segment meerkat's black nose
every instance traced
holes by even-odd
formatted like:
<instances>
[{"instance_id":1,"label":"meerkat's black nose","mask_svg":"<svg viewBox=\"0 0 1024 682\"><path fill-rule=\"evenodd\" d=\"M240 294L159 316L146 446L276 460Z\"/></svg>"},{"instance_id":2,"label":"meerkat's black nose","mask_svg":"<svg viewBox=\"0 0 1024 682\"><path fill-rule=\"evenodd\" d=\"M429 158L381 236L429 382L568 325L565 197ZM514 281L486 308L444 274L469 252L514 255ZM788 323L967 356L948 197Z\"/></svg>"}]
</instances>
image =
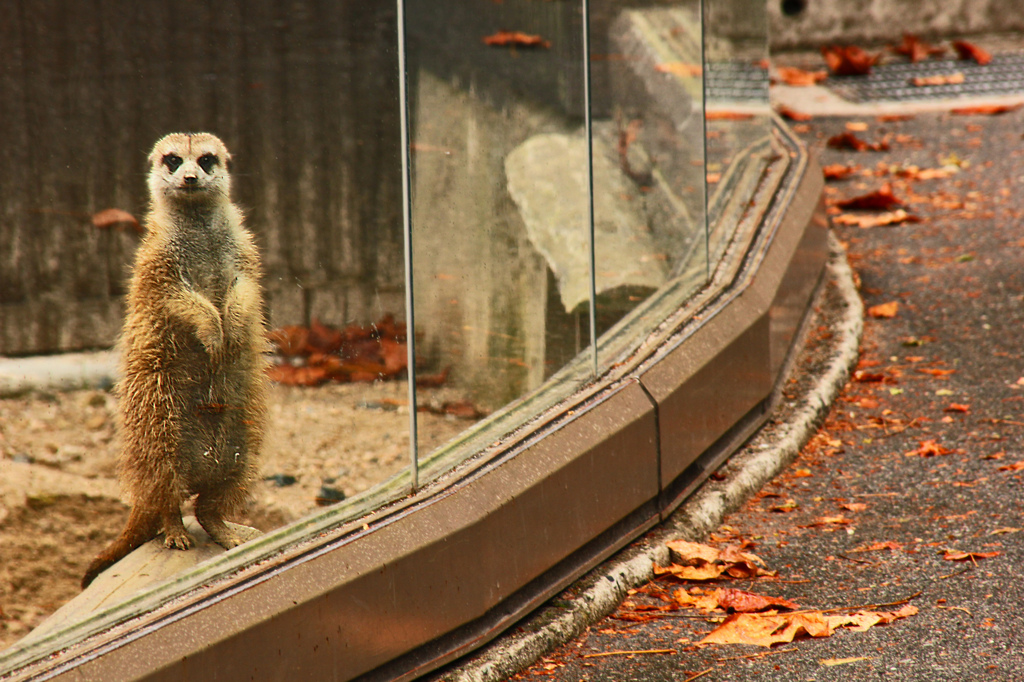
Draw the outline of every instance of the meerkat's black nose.
<instances>
[{"instance_id":1,"label":"meerkat's black nose","mask_svg":"<svg viewBox=\"0 0 1024 682\"><path fill-rule=\"evenodd\" d=\"M197 176L193 175L187 175L183 178L186 185L192 185L197 184L198 180Z\"/></svg>"}]
</instances>

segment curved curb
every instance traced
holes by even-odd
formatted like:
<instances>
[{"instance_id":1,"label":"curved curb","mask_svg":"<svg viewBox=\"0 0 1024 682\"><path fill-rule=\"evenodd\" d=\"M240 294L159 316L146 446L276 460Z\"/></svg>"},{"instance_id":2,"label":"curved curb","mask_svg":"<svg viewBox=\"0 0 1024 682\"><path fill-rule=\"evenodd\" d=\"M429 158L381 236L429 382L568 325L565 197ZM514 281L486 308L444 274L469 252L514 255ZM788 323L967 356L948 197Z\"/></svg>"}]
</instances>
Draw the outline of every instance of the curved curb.
<instances>
[{"instance_id":1,"label":"curved curb","mask_svg":"<svg viewBox=\"0 0 1024 682\"><path fill-rule=\"evenodd\" d=\"M531 665L542 656L580 634L585 628L612 612L631 590L653 579L653 564L668 562L667 540L680 537L696 541L721 524L725 515L733 511L790 463L812 436L845 383L857 358L863 326L863 309L845 253L833 235L829 235L831 256L826 269L826 281L817 294L816 304L822 304L827 287L832 286L838 301L827 365L798 400L802 404L775 426L763 428L728 461L729 475L724 482L707 482L665 522L665 523L594 570L519 625L517 632L503 636L454 667L427 678L436 682L499 682Z\"/></svg>"}]
</instances>

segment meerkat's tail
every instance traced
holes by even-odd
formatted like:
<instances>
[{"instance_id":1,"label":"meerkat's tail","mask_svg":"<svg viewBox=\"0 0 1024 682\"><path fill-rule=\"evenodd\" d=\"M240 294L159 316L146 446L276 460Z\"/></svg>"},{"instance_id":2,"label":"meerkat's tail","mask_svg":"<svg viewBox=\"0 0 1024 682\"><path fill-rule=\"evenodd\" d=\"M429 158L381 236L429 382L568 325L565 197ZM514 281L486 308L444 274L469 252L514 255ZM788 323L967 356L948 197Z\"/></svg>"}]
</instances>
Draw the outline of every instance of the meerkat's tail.
<instances>
[{"instance_id":1,"label":"meerkat's tail","mask_svg":"<svg viewBox=\"0 0 1024 682\"><path fill-rule=\"evenodd\" d=\"M161 519L160 514L154 510L141 508L142 505L137 504L132 507L127 524L117 539L95 558L89 566L81 582L83 590L102 572L135 549L156 536L160 529Z\"/></svg>"}]
</instances>

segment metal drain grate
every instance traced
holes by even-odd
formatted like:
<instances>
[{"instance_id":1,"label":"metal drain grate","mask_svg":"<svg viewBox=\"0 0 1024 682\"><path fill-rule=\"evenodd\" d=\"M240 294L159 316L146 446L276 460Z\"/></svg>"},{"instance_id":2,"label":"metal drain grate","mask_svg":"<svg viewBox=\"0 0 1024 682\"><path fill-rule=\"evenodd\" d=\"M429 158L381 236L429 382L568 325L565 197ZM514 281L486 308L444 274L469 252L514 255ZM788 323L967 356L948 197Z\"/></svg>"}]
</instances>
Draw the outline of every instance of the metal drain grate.
<instances>
[{"instance_id":1,"label":"metal drain grate","mask_svg":"<svg viewBox=\"0 0 1024 682\"><path fill-rule=\"evenodd\" d=\"M768 102L769 82L767 71L761 67L742 62L710 62L705 65L705 95L709 101L749 101Z\"/></svg>"},{"instance_id":2,"label":"metal drain grate","mask_svg":"<svg viewBox=\"0 0 1024 682\"><path fill-rule=\"evenodd\" d=\"M989 64L982 66L973 61L948 59L909 63L895 63L876 66L868 76L829 77L824 84L845 99L856 102L921 100L1002 95L1024 92L1024 52L1018 53L1006 53L995 56ZM912 82L914 78L933 76L947 76L963 73L964 81L958 84L915 86Z\"/></svg>"}]
</instances>

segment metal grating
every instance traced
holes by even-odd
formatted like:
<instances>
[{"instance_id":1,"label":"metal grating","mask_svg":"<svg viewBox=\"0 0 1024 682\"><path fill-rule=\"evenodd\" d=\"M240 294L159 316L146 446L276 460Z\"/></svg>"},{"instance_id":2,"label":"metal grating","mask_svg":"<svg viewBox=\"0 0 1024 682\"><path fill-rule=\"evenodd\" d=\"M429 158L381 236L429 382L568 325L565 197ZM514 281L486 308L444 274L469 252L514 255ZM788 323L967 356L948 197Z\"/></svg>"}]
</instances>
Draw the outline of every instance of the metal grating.
<instances>
[{"instance_id":1,"label":"metal grating","mask_svg":"<svg viewBox=\"0 0 1024 682\"><path fill-rule=\"evenodd\" d=\"M868 76L832 76L823 83L846 100L858 102L922 100L1004 95L1024 92L1024 52L1018 53L1006 53L995 56L989 64L982 66L973 61L952 59L930 60L914 63L906 62L877 65ZM947 76L963 73L964 82L958 84L915 86L912 82L914 78L933 76Z\"/></svg>"},{"instance_id":2,"label":"metal grating","mask_svg":"<svg viewBox=\"0 0 1024 682\"><path fill-rule=\"evenodd\" d=\"M705 97L711 101L748 101L767 102L769 81L767 70L759 66L743 62L707 62L705 66Z\"/></svg>"}]
</instances>

